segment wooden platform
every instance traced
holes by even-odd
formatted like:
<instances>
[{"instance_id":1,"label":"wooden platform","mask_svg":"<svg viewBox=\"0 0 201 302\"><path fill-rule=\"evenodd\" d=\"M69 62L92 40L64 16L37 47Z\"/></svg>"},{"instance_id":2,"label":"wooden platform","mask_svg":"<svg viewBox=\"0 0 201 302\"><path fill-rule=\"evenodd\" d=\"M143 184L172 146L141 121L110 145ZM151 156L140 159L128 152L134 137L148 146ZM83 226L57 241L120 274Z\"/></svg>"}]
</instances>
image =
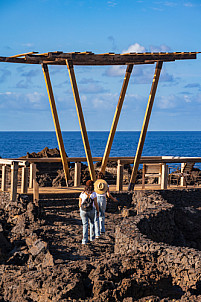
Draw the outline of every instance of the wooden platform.
<instances>
[{"instance_id":1,"label":"wooden platform","mask_svg":"<svg viewBox=\"0 0 201 302\"><path fill-rule=\"evenodd\" d=\"M39 189L39 194L65 194L80 193L84 190L84 186L80 186L80 187L41 187ZM160 185L156 184L152 184L152 185L147 184L145 185L145 189L142 189L142 185L140 184L136 185L135 185L134 189L135 191L142 190L161 190L161 189ZM167 187L167 190L175 190L196 189L201 189L201 186L187 186L187 189L184 185L184 187L175 185L172 185ZM110 192L117 193L116 186L117 185L110 185ZM128 192L128 185L124 185L123 187L123 191L120 192ZM28 193L26 194L33 194L33 189L28 189ZM18 193L20 194L20 189L19 187Z\"/></svg>"}]
</instances>

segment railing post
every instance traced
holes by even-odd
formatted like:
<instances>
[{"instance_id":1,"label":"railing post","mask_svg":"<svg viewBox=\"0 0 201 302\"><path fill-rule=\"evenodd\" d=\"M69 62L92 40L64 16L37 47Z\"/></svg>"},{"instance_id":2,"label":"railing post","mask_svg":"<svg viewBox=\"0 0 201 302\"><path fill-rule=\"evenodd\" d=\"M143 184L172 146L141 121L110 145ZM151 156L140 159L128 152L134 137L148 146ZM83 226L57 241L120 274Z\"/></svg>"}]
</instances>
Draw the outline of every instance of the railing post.
<instances>
[{"instance_id":1,"label":"railing post","mask_svg":"<svg viewBox=\"0 0 201 302\"><path fill-rule=\"evenodd\" d=\"M81 174L81 163L79 162L75 162L75 166L74 177L74 186L76 187L80 186Z\"/></svg>"},{"instance_id":2,"label":"railing post","mask_svg":"<svg viewBox=\"0 0 201 302\"><path fill-rule=\"evenodd\" d=\"M7 182L6 184L7 178L7 166L6 165L2 165L2 178L1 187L1 191L6 191L7 187Z\"/></svg>"},{"instance_id":3,"label":"railing post","mask_svg":"<svg viewBox=\"0 0 201 302\"><path fill-rule=\"evenodd\" d=\"M36 203L38 202L39 198L39 185L36 180L37 179L33 179L33 202Z\"/></svg>"},{"instance_id":4,"label":"railing post","mask_svg":"<svg viewBox=\"0 0 201 302\"><path fill-rule=\"evenodd\" d=\"M10 195L11 201L16 201L17 194L17 190L18 176L18 162L13 162L11 166L11 191Z\"/></svg>"},{"instance_id":5,"label":"railing post","mask_svg":"<svg viewBox=\"0 0 201 302\"><path fill-rule=\"evenodd\" d=\"M27 193L28 185L28 168L26 167L22 167L22 172L21 187L21 193Z\"/></svg>"},{"instance_id":6,"label":"railing post","mask_svg":"<svg viewBox=\"0 0 201 302\"><path fill-rule=\"evenodd\" d=\"M29 184L29 188L33 188L33 179L36 178L36 164L32 163L30 165L30 173Z\"/></svg>"},{"instance_id":7,"label":"railing post","mask_svg":"<svg viewBox=\"0 0 201 302\"><path fill-rule=\"evenodd\" d=\"M116 185L116 189L117 191L121 191L123 188L123 170L124 166L121 164L120 160L118 160L117 173Z\"/></svg>"},{"instance_id":8,"label":"railing post","mask_svg":"<svg viewBox=\"0 0 201 302\"><path fill-rule=\"evenodd\" d=\"M167 189L168 177L168 170L169 170L167 165L166 164L162 164L161 171L161 189Z\"/></svg>"},{"instance_id":9,"label":"railing post","mask_svg":"<svg viewBox=\"0 0 201 302\"><path fill-rule=\"evenodd\" d=\"M6 191L7 187L6 180L7 182L7 167L8 166L4 165L2 167L1 185L1 191L4 191L2 192Z\"/></svg>"},{"instance_id":10,"label":"railing post","mask_svg":"<svg viewBox=\"0 0 201 302\"><path fill-rule=\"evenodd\" d=\"M180 186L186 186L186 181L184 176L181 176L180 181ZM181 163L181 173L183 173L183 168L184 170L185 163Z\"/></svg>"}]
</instances>

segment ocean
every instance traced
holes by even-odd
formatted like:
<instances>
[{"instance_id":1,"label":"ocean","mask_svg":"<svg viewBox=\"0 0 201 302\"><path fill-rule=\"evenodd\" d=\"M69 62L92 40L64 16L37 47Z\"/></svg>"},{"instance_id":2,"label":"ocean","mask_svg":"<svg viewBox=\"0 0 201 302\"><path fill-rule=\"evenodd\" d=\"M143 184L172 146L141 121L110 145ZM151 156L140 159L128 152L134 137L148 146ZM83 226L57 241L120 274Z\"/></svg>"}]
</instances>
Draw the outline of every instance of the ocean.
<instances>
[{"instance_id":1,"label":"ocean","mask_svg":"<svg viewBox=\"0 0 201 302\"><path fill-rule=\"evenodd\" d=\"M178 156L201 157L201 131L149 131L147 134L142 156ZM3 158L15 158L26 155L26 153L38 152L45 148L45 147L52 148L58 147L55 131L46 131L36 132L28 131L26 132L22 131L18 132L12 131L2 131L0 134L1 141L0 148L0 156ZM110 154L110 156L134 156L136 151L140 133L139 131L117 131L115 136ZM77 131L63 131L62 134L66 152L69 157L85 157L84 149L82 141L81 133ZM105 131L101 131L97 132L93 131L89 131L88 134L91 151L93 157L99 156L103 156L109 132Z\"/></svg>"}]
</instances>

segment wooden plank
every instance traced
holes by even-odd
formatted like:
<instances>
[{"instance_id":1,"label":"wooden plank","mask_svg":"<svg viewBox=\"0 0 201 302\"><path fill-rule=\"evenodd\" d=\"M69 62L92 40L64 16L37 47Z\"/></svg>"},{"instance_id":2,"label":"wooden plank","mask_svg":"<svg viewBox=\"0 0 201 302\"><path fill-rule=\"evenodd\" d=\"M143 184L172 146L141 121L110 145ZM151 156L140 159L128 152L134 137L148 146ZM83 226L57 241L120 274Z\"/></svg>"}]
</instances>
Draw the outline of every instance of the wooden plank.
<instances>
[{"instance_id":1,"label":"wooden plank","mask_svg":"<svg viewBox=\"0 0 201 302\"><path fill-rule=\"evenodd\" d=\"M69 72L69 75L73 92L75 102L78 118L82 136L83 144L84 144L85 152L87 160L89 170L91 179L94 181L95 181L96 177L90 148L88 137L85 124L84 117L80 100L78 89L75 76L73 65L71 61L66 60L67 67Z\"/></svg>"},{"instance_id":2,"label":"wooden plank","mask_svg":"<svg viewBox=\"0 0 201 302\"><path fill-rule=\"evenodd\" d=\"M133 69L133 65L128 65L127 68L123 83L120 95L116 109L111 128L105 150L101 167L101 171L104 175L108 160L112 145L115 134L119 119L121 111L125 97L126 92L131 74Z\"/></svg>"},{"instance_id":3,"label":"wooden plank","mask_svg":"<svg viewBox=\"0 0 201 302\"><path fill-rule=\"evenodd\" d=\"M61 156L64 171L66 182L67 187L68 185L68 179L70 179L70 177L67 159L63 141L61 130L60 126L54 97L48 69L47 65L43 64L42 67L45 79L48 95L51 109L54 123L57 139Z\"/></svg>"},{"instance_id":4,"label":"wooden plank","mask_svg":"<svg viewBox=\"0 0 201 302\"><path fill-rule=\"evenodd\" d=\"M38 52L29 52L21 54L20 54L8 57L11 58L16 58L28 55L33 54L38 54Z\"/></svg>"},{"instance_id":5,"label":"wooden plank","mask_svg":"<svg viewBox=\"0 0 201 302\"><path fill-rule=\"evenodd\" d=\"M154 100L158 83L160 75L161 70L162 68L163 62L158 62L156 65L155 72L150 93L146 110L142 128L141 133L139 140L135 158L133 168L129 185L128 190L132 190L134 188L135 180L136 182L137 173L140 162L140 160L142 153L145 140L149 122L153 105Z\"/></svg>"}]
</instances>

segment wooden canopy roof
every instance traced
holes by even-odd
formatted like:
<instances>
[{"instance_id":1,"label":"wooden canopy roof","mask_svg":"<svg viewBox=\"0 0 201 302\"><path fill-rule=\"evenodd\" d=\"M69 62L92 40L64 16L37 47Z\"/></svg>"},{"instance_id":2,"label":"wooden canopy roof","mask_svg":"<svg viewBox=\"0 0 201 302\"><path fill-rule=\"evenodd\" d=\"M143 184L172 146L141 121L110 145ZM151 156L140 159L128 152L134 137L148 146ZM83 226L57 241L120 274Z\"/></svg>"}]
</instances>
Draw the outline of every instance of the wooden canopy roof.
<instances>
[{"instance_id":1,"label":"wooden canopy roof","mask_svg":"<svg viewBox=\"0 0 201 302\"><path fill-rule=\"evenodd\" d=\"M64 53L60 51L51 52L40 54L36 52L25 53L9 57L0 57L0 62L22 63L31 64L42 64L61 65L65 65L67 60L71 61L75 65L117 65L140 64L152 64L156 62L161 61L165 62L178 60L191 59L196 59L196 54L199 52L174 52L170 53L166 52L148 53L131 53L119 54L111 53L95 54L91 52L76 52Z\"/></svg>"}]
</instances>

